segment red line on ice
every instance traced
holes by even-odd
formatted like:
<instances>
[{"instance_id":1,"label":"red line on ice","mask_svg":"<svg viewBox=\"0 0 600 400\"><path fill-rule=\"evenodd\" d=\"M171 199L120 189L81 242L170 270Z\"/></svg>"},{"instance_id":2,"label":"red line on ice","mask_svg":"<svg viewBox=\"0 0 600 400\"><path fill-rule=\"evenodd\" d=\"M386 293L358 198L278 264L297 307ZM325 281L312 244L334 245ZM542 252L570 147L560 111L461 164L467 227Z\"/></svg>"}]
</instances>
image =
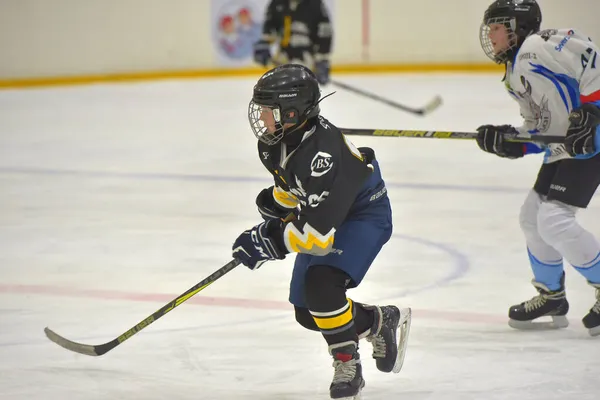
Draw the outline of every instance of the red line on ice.
<instances>
[{"instance_id":1,"label":"red line on ice","mask_svg":"<svg viewBox=\"0 0 600 400\"><path fill-rule=\"evenodd\" d=\"M157 302L166 303L174 299L177 295L154 293L138 293L109 290L79 289L60 286L7 284L0 284L0 294L5 293L26 294L94 299L149 302ZM187 300L185 304L190 304L251 309L284 310L291 310L292 306L287 301L283 301L205 296L198 295ZM417 309L413 309L413 316L418 319L437 320L457 322L488 324L505 324L507 321L506 317L496 315L465 312Z\"/></svg>"}]
</instances>

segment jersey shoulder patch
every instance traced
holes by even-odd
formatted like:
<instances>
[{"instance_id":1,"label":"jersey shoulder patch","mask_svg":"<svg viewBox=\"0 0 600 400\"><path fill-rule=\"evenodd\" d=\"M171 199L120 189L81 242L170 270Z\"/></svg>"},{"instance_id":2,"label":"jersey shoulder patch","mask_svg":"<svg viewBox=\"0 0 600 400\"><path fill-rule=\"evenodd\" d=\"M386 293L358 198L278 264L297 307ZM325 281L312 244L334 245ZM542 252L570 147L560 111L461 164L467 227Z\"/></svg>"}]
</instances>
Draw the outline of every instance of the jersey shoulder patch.
<instances>
[{"instance_id":1,"label":"jersey shoulder patch","mask_svg":"<svg viewBox=\"0 0 600 400\"><path fill-rule=\"evenodd\" d=\"M558 29L544 29L546 30L542 30L537 33L544 41L548 41L552 36L557 34L558 33Z\"/></svg>"}]
</instances>

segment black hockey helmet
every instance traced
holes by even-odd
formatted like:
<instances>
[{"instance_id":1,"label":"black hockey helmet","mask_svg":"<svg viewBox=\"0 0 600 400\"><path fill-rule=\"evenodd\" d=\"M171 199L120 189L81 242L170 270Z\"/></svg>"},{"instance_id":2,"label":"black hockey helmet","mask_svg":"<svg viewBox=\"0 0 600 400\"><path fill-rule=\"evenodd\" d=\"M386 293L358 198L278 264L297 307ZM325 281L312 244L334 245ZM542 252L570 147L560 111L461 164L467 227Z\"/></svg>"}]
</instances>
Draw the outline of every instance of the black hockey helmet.
<instances>
[{"instance_id":1,"label":"black hockey helmet","mask_svg":"<svg viewBox=\"0 0 600 400\"><path fill-rule=\"evenodd\" d=\"M498 64L503 64L512 61L518 50L528 36L539 31L542 19L541 10L536 0L495 0L485 11L482 24L480 28L480 39L481 45L486 55ZM507 31L509 46L504 50L498 53L494 52L493 43L489 36L490 28L490 24L501 24L505 26Z\"/></svg>"},{"instance_id":2,"label":"black hockey helmet","mask_svg":"<svg viewBox=\"0 0 600 400\"><path fill-rule=\"evenodd\" d=\"M302 65L296 64L285 64L270 70L262 76L254 87L253 96L248 109L248 116L251 127L256 137L263 142L269 145L275 144L281 140L285 134L290 132L306 121L319 115L320 109L318 104L321 96L319 85L316 77L310 69ZM269 127L264 119L269 119L269 115L262 115L266 108L272 111L274 124Z\"/></svg>"}]
</instances>

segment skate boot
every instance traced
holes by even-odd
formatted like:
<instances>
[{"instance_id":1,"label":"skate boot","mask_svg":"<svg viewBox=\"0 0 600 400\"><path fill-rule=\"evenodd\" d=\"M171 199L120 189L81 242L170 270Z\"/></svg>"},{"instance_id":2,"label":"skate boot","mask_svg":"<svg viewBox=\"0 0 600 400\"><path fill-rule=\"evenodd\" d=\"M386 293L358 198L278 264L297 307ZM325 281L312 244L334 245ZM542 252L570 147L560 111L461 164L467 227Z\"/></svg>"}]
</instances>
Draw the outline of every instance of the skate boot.
<instances>
[{"instance_id":1,"label":"skate boot","mask_svg":"<svg viewBox=\"0 0 600 400\"><path fill-rule=\"evenodd\" d=\"M360 361L360 357L358 353L358 346L356 342L345 342L329 346L329 351L334 359L333 366L335 370L333 380L330 386L330 396L332 399L355 400L359 400L361 389L365 386L365 382L362 376L362 367Z\"/></svg>"},{"instance_id":2,"label":"skate boot","mask_svg":"<svg viewBox=\"0 0 600 400\"><path fill-rule=\"evenodd\" d=\"M596 336L600 335L600 284L594 284L590 283L590 285L596 288L596 297L597 301L586 316L582 319L584 326L588 329L590 336Z\"/></svg>"},{"instance_id":3,"label":"skate boot","mask_svg":"<svg viewBox=\"0 0 600 400\"><path fill-rule=\"evenodd\" d=\"M512 306L509 310L509 326L516 329L528 330L537 329L553 329L564 328L568 326L568 322L566 315L569 309L569 304L566 299L564 284L564 274L562 276L560 289L556 291L549 290L547 286L539 282L532 280L533 285L540 294L518 305ZM553 319L549 322L534 322L536 319L544 316L548 316Z\"/></svg>"},{"instance_id":4,"label":"skate boot","mask_svg":"<svg viewBox=\"0 0 600 400\"><path fill-rule=\"evenodd\" d=\"M367 309L373 310L374 314L374 323L371 329L361 336L366 338L373 346L373 357L376 361L376 365L379 370L387 373L392 372L396 373L400 372L404 361L410 328L411 322L411 309L408 308L400 310L394 305L380 307L363 305Z\"/></svg>"}]
</instances>

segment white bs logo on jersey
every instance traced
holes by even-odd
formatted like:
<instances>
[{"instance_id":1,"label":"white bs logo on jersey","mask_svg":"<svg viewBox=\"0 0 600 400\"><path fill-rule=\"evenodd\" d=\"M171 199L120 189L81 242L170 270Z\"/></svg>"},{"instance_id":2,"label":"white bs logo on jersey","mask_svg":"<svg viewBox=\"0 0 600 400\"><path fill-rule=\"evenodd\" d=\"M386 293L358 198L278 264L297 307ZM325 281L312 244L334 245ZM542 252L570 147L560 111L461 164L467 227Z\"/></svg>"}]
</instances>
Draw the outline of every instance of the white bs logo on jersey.
<instances>
[{"instance_id":1,"label":"white bs logo on jersey","mask_svg":"<svg viewBox=\"0 0 600 400\"><path fill-rule=\"evenodd\" d=\"M311 162L311 176L315 177L319 177L324 175L331 170L333 166L333 162L332 157L330 154L323 152L317 152L317 153Z\"/></svg>"}]
</instances>

